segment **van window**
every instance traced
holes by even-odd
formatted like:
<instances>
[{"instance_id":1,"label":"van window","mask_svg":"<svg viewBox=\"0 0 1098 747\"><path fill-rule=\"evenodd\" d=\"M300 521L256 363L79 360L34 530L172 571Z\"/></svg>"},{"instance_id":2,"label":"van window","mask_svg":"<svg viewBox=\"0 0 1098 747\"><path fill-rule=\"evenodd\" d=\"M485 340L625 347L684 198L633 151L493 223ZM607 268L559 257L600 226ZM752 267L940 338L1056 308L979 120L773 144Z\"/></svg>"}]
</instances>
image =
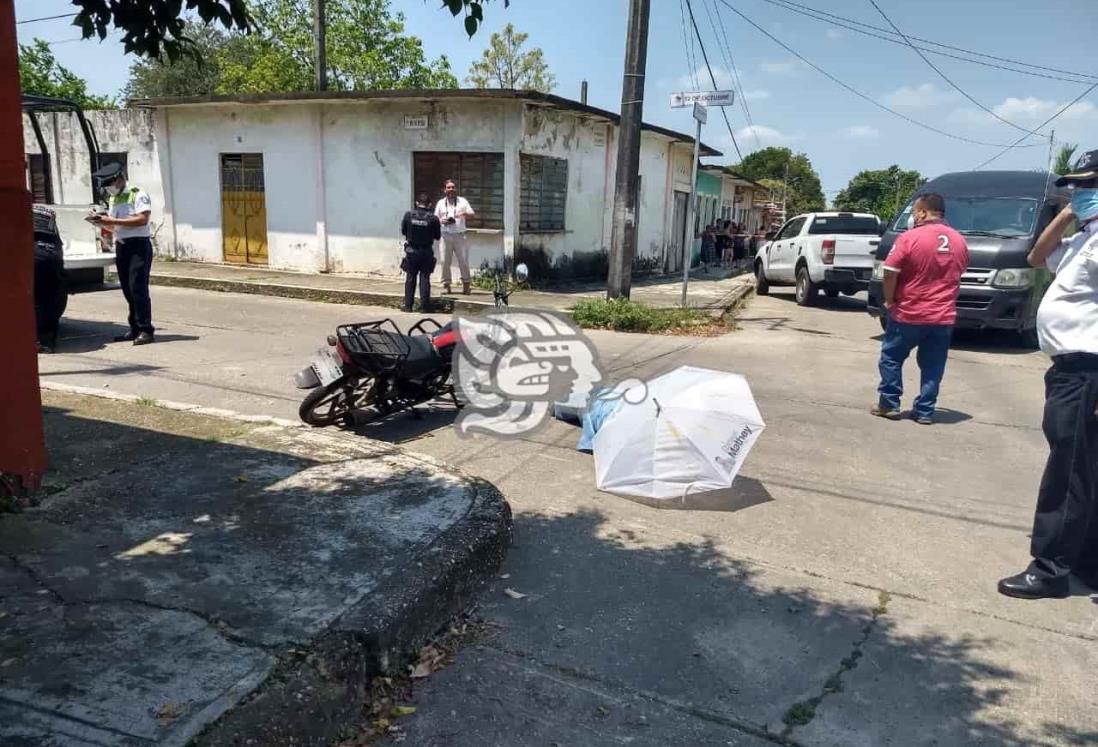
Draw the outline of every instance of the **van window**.
<instances>
[{"instance_id":1,"label":"van window","mask_svg":"<svg viewBox=\"0 0 1098 747\"><path fill-rule=\"evenodd\" d=\"M827 234L879 235L879 224L876 218L865 216L817 216L807 232L812 235Z\"/></svg>"},{"instance_id":2,"label":"van window","mask_svg":"<svg viewBox=\"0 0 1098 747\"><path fill-rule=\"evenodd\" d=\"M1033 235L1038 215L1038 201L1032 198L1014 197L1002 198L945 196L946 208L946 222L962 234L989 233L1006 237L1024 237ZM893 231L905 231L914 201L904 208L893 224Z\"/></svg>"}]
</instances>

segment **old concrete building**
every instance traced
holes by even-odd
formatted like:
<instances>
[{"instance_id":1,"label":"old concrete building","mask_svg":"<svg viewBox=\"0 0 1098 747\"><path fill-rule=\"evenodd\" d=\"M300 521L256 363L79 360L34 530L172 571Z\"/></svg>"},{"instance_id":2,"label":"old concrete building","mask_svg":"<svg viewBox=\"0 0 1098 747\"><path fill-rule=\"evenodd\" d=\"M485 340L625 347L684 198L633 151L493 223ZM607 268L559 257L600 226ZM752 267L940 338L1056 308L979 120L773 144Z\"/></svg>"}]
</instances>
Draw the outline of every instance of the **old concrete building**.
<instances>
[{"instance_id":1,"label":"old concrete building","mask_svg":"<svg viewBox=\"0 0 1098 747\"><path fill-rule=\"evenodd\" d=\"M263 265L305 271L396 273L400 257L399 219L418 191L439 197L444 179L454 178L478 215L470 224L471 264L475 267L523 260L542 276L596 275L604 273L610 239L618 117L612 113L552 95L502 90L419 90L146 100L134 102L128 110L92 114L105 160L125 161L133 180L153 194L158 251L181 259ZM642 138L637 267L671 271L681 264L693 140L689 136L646 124ZM48 172L65 201L91 201L86 169L75 166L76 132L58 116L58 142L49 144L55 163L36 166ZM28 153L36 152L33 133L28 133ZM703 155L720 155L704 145Z\"/></svg>"}]
</instances>

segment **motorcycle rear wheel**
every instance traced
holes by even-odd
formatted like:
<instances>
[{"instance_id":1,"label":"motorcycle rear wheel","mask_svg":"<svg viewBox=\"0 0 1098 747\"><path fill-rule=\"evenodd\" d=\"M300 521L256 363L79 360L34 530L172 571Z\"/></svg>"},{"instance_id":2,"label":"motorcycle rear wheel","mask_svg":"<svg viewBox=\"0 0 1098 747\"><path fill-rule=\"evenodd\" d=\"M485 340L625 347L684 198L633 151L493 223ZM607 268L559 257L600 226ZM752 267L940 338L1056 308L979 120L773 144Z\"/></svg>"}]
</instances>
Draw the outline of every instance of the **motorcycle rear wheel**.
<instances>
[{"instance_id":1,"label":"motorcycle rear wheel","mask_svg":"<svg viewBox=\"0 0 1098 747\"><path fill-rule=\"evenodd\" d=\"M299 417L305 423L314 427L323 427L332 425L342 422L351 415L355 402L353 392L349 394L347 390L347 378L341 378L329 384L316 388L310 392L302 402L299 408Z\"/></svg>"}]
</instances>

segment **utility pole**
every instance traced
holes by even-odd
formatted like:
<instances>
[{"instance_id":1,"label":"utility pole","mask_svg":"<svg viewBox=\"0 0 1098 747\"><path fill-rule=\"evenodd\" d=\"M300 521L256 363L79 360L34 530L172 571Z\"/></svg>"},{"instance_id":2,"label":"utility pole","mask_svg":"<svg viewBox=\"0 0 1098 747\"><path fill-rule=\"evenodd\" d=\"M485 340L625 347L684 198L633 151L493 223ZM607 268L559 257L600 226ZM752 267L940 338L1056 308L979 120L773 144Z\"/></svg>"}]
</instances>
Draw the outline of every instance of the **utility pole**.
<instances>
[{"instance_id":1,"label":"utility pole","mask_svg":"<svg viewBox=\"0 0 1098 747\"><path fill-rule=\"evenodd\" d=\"M681 294L681 306L686 309L688 297L688 286L693 244L696 236L695 221L695 207L697 200L697 185L701 129L707 118L706 106L695 103L693 116L696 122L696 131L694 143L691 178L691 188L686 219L688 236L684 242L683 263L683 278Z\"/></svg>"},{"instance_id":2,"label":"utility pole","mask_svg":"<svg viewBox=\"0 0 1098 747\"><path fill-rule=\"evenodd\" d=\"M630 297L632 265L636 250L636 239L639 168L648 32L650 12L650 0L630 0L623 83L611 235L607 292L609 298Z\"/></svg>"},{"instance_id":3,"label":"utility pole","mask_svg":"<svg viewBox=\"0 0 1098 747\"><path fill-rule=\"evenodd\" d=\"M314 0L314 40L315 84L317 91L326 91L328 87L326 52L326 0Z\"/></svg>"}]
</instances>

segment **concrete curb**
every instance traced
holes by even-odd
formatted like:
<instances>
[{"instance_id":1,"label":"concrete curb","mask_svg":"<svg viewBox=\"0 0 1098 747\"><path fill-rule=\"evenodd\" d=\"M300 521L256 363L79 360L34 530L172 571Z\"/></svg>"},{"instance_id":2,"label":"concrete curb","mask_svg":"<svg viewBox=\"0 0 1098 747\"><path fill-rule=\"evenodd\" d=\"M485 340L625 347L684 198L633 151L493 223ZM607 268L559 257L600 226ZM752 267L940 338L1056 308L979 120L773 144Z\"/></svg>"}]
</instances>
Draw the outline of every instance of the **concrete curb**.
<instances>
[{"instance_id":1,"label":"concrete curb","mask_svg":"<svg viewBox=\"0 0 1098 747\"><path fill-rule=\"evenodd\" d=\"M301 285L193 277L158 273L150 275L151 285L270 296L329 303L353 305L369 305L396 308L402 308L403 300L402 295L372 291L360 291L318 288ZM439 296L432 299L436 312L462 312L477 313L494 307L494 303L454 298L450 296Z\"/></svg>"},{"instance_id":2,"label":"concrete curb","mask_svg":"<svg viewBox=\"0 0 1098 747\"><path fill-rule=\"evenodd\" d=\"M367 595L348 609L314 640L290 643L270 652L279 660L271 673L241 685L239 701L210 723L170 741L214 747L244 745L329 745L362 722L368 686L372 677L398 672L412 661L419 649L468 604L500 566L513 537L511 509L500 492L491 484L426 455L398 449L426 466L456 474L473 494L468 512L429 544L408 555L408 563L393 568ZM249 423L294 429L305 428L304 424L265 416L248 416L228 410L157 400L156 407ZM131 395L51 382L41 382L42 389L136 404L143 398ZM308 428L307 433L345 444L353 452L358 438Z\"/></svg>"}]
</instances>

